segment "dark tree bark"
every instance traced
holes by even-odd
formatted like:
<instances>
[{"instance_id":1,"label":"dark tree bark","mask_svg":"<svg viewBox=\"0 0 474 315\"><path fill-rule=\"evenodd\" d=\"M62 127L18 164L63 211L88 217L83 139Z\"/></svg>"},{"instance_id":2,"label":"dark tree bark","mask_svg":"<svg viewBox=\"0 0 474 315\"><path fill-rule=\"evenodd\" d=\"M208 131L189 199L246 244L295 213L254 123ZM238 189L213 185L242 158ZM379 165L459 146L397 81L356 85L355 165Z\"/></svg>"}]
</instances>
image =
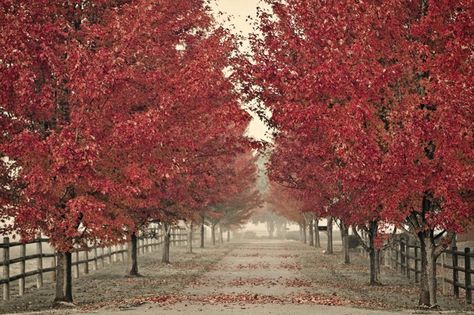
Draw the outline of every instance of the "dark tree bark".
<instances>
[{"instance_id":1,"label":"dark tree bark","mask_svg":"<svg viewBox=\"0 0 474 315\"><path fill-rule=\"evenodd\" d=\"M303 243L306 244L307 242L307 227L306 222L307 221L303 220L302 229L303 239Z\"/></svg>"},{"instance_id":2,"label":"dark tree bark","mask_svg":"<svg viewBox=\"0 0 474 315\"><path fill-rule=\"evenodd\" d=\"M358 237L363 248L368 252L369 256L369 265L370 285L380 285L379 274L378 275L379 265L379 261L375 246L375 240L377 235L378 229L378 221L370 221L368 227L365 226L364 229L367 236L367 241L365 241L354 226L353 229L354 234Z\"/></svg>"},{"instance_id":3,"label":"dark tree bark","mask_svg":"<svg viewBox=\"0 0 474 315\"><path fill-rule=\"evenodd\" d=\"M378 230L378 222L376 221L372 221L369 223L369 227L367 232L368 234L368 240L369 244L368 245L370 265L370 285L380 285L380 281L379 280L377 271L378 267L378 261L376 253L375 242Z\"/></svg>"},{"instance_id":4,"label":"dark tree bark","mask_svg":"<svg viewBox=\"0 0 474 315\"><path fill-rule=\"evenodd\" d=\"M129 245L130 268L128 275L134 277L139 276L138 267L138 238L135 232L131 233L131 237Z\"/></svg>"},{"instance_id":5,"label":"dark tree bark","mask_svg":"<svg viewBox=\"0 0 474 315\"><path fill-rule=\"evenodd\" d=\"M448 232L448 235L443 236L446 231L440 232L437 236L434 230L429 228L430 226L427 220L429 213L433 211L436 204L433 200L433 194L427 190L423 197L421 208L422 212L412 212L406 221L409 226L412 233L418 231L415 235L417 236L420 244L421 267L420 288L419 305L437 307L437 292L436 269L436 262L443 249L448 246L454 237L454 233ZM442 241L436 242L437 238L442 238Z\"/></svg>"},{"instance_id":6,"label":"dark tree bark","mask_svg":"<svg viewBox=\"0 0 474 315\"><path fill-rule=\"evenodd\" d=\"M169 224L165 223L164 223L163 227L164 231L163 254L162 257L162 263L170 264L170 246L171 232L171 228Z\"/></svg>"},{"instance_id":7,"label":"dark tree bark","mask_svg":"<svg viewBox=\"0 0 474 315\"><path fill-rule=\"evenodd\" d=\"M426 232L419 232L418 236L420 243L421 268L420 287L419 305L430 306L430 294L428 286L428 264L426 244Z\"/></svg>"},{"instance_id":8,"label":"dark tree bark","mask_svg":"<svg viewBox=\"0 0 474 315\"><path fill-rule=\"evenodd\" d=\"M308 242L310 246L314 246L314 241L313 222L313 214L311 213L304 213L305 226L307 226L309 240Z\"/></svg>"},{"instance_id":9,"label":"dark tree bark","mask_svg":"<svg viewBox=\"0 0 474 315\"><path fill-rule=\"evenodd\" d=\"M343 245L344 259L344 263L346 264L350 264L349 245L349 239L348 235L349 227L341 221L341 233Z\"/></svg>"},{"instance_id":10,"label":"dark tree bark","mask_svg":"<svg viewBox=\"0 0 474 315\"><path fill-rule=\"evenodd\" d=\"M269 238L273 238L274 236L275 227L275 223L272 219L268 219L266 222L266 226L269 237Z\"/></svg>"},{"instance_id":11,"label":"dark tree bark","mask_svg":"<svg viewBox=\"0 0 474 315\"><path fill-rule=\"evenodd\" d=\"M211 237L212 245L215 246L216 244L216 240L215 231L216 223L211 223Z\"/></svg>"},{"instance_id":12,"label":"dark tree bark","mask_svg":"<svg viewBox=\"0 0 474 315\"><path fill-rule=\"evenodd\" d=\"M204 217L202 220L201 226L200 241L200 248L204 248L205 229L204 221Z\"/></svg>"},{"instance_id":13,"label":"dark tree bark","mask_svg":"<svg viewBox=\"0 0 474 315\"><path fill-rule=\"evenodd\" d=\"M65 255L65 281L66 279L65 286L65 301L68 302L73 302L73 298L72 283L73 280L72 275L72 253L70 252L66 252Z\"/></svg>"},{"instance_id":14,"label":"dark tree bark","mask_svg":"<svg viewBox=\"0 0 474 315\"><path fill-rule=\"evenodd\" d=\"M65 253L61 252L58 252L56 256L57 261L56 262L56 280L55 293L55 297L54 301L57 302L64 302L66 301L65 296L64 286L65 282L65 273L66 257Z\"/></svg>"},{"instance_id":15,"label":"dark tree bark","mask_svg":"<svg viewBox=\"0 0 474 315\"><path fill-rule=\"evenodd\" d=\"M314 234L315 238L314 241L314 245L316 248L320 248L321 246L320 242L319 227L319 221L320 220L316 219L314 221Z\"/></svg>"},{"instance_id":16,"label":"dark tree bark","mask_svg":"<svg viewBox=\"0 0 474 315\"><path fill-rule=\"evenodd\" d=\"M187 251L188 253L192 253L193 251L193 224L192 221L189 225L188 234L188 238L187 243L188 247Z\"/></svg>"},{"instance_id":17,"label":"dark tree bark","mask_svg":"<svg viewBox=\"0 0 474 315\"><path fill-rule=\"evenodd\" d=\"M332 217L328 217L327 222L327 245L326 254L333 254L333 219Z\"/></svg>"},{"instance_id":18,"label":"dark tree bark","mask_svg":"<svg viewBox=\"0 0 474 315\"><path fill-rule=\"evenodd\" d=\"M219 225L220 240L219 238L219 240L222 245L224 243L223 230L222 225Z\"/></svg>"},{"instance_id":19,"label":"dark tree bark","mask_svg":"<svg viewBox=\"0 0 474 315\"><path fill-rule=\"evenodd\" d=\"M370 276L370 285L375 285L377 284L377 280L376 263L375 250L372 248L370 248L369 251L369 258Z\"/></svg>"},{"instance_id":20,"label":"dark tree bark","mask_svg":"<svg viewBox=\"0 0 474 315\"><path fill-rule=\"evenodd\" d=\"M427 263L428 283L428 288L430 296L430 307L437 307L437 283L436 274L437 270L436 261L437 259L435 242L433 237L433 233L431 233L429 240L428 238L427 255L427 259L428 265Z\"/></svg>"}]
</instances>

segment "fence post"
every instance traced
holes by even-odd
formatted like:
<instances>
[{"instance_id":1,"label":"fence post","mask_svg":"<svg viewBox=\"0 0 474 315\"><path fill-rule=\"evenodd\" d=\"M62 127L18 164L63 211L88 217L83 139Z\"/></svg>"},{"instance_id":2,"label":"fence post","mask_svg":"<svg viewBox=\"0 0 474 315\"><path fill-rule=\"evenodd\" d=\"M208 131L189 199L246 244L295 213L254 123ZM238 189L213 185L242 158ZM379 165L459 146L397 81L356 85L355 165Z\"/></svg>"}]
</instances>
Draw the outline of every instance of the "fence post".
<instances>
[{"instance_id":1,"label":"fence post","mask_svg":"<svg viewBox=\"0 0 474 315\"><path fill-rule=\"evenodd\" d=\"M414 248L415 264L415 268L414 266L415 272L415 283L418 283L419 281L419 249L417 245L416 244Z\"/></svg>"},{"instance_id":2,"label":"fence post","mask_svg":"<svg viewBox=\"0 0 474 315\"><path fill-rule=\"evenodd\" d=\"M161 228L158 227L157 229L156 242L156 250L158 250L162 247L160 246L161 244L161 232L162 234Z\"/></svg>"},{"instance_id":3,"label":"fence post","mask_svg":"<svg viewBox=\"0 0 474 315\"><path fill-rule=\"evenodd\" d=\"M42 248L42 244L41 235L39 235L38 238L36 245L36 251L38 256L37 261L37 267L38 273L36 279L36 286L37 288L41 288L43 285L43 256L42 258L43 253Z\"/></svg>"},{"instance_id":4,"label":"fence post","mask_svg":"<svg viewBox=\"0 0 474 315\"><path fill-rule=\"evenodd\" d=\"M472 298L471 277L471 263L470 252L470 248L465 248L464 251L464 255L465 259L464 266L465 281L466 293L466 303L468 304L472 304Z\"/></svg>"},{"instance_id":5,"label":"fence post","mask_svg":"<svg viewBox=\"0 0 474 315\"><path fill-rule=\"evenodd\" d=\"M399 269L399 259L400 245L401 247L400 243L397 244L399 245L395 247L395 259L394 264L395 262L395 271L398 271Z\"/></svg>"},{"instance_id":6,"label":"fence post","mask_svg":"<svg viewBox=\"0 0 474 315\"><path fill-rule=\"evenodd\" d=\"M172 247L174 245L173 242L173 228L170 228L169 246ZM163 242L165 241L165 237L164 236L166 232L164 232L163 235Z\"/></svg>"},{"instance_id":7,"label":"fence post","mask_svg":"<svg viewBox=\"0 0 474 315\"><path fill-rule=\"evenodd\" d=\"M118 261L118 257L116 252L118 247L117 245L113 245L109 248L111 248L111 260L112 262L116 262Z\"/></svg>"},{"instance_id":8,"label":"fence post","mask_svg":"<svg viewBox=\"0 0 474 315\"><path fill-rule=\"evenodd\" d=\"M98 257L97 252L97 247L95 243L94 245L93 251L94 255L94 270L97 271L98 269L98 260L97 255Z\"/></svg>"},{"instance_id":9,"label":"fence post","mask_svg":"<svg viewBox=\"0 0 474 315\"><path fill-rule=\"evenodd\" d=\"M452 257L453 277L453 292L456 297L459 298L459 289L458 285L457 285L459 281L458 274L458 262L457 247L452 247Z\"/></svg>"},{"instance_id":10,"label":"fence post","mask_svg":"<svg viewBox=\"0 0 474 315\"><path fill-rule=\"evenodd\" d=\"M394 249L392 244L389 248L390 252L390 266L393 270L394 266Z\"/></svg>"},{"instance_id":11,"label":"fence post","mask_svg":"<svg viewBox=\"0 0 474 315\"><path fill-rule=\"evenodd\" d=\"M125 245L121 244L120 245L121 259L122 263L125 263L125 259L124 246Z\"/></svg>"},{"instance_id":12,"label":"fence post","mask_svg":"<svg viewBox=\"0 0 474 315\"><path fill-rule=\"evenodd\" d=\"M110 247L112 246L108 247L108 264L110 265L112 262L112 247Z\"/></svg>"},{"instance_id":13,"label":"fence post","mask_svg":"<svg viewBox=\"0 0 474 315\"><path fill-rule=\"evenodd\" d=\"M104 258L105 252L104 247L101 247L101 267L104 268L105 264L105 256Z\"/></svg>"},{"instance_id":14,"label":"fence post","mask_svg":"<svg viewBox=\"0 0 474 315\"><path fill-rule=\"evenodd\" d=\"M56 262L56 256L55 254L52 258L51 263L51 268L53 268L53 272L50 274L52 274L51 277L51 282L54 283L56 282L56 267L57 269Z\"/></svg>"},{"instance_id":15,"label":"fence post","mask_svg":"<svg viewBox=\"0 0 474 315\"><path fill-rule=\"evenodd\" d=\"M446 275L446 267L445 269L446 263L446 254L444 251L441 255L441 263L442 267L441 271L442 277L442 292L445 296L447 294L447 290Z\"/></svg>"},{"instance_id":16,"label":"fence post","mask_svg":"<svg viewBox=\"0 0 474 315\"><path fill-rule=\"evenodd\" d=\"M184 242L186 246L190 245L188 244L190 240L189 241L189 237L187 229L185 232L186 234L184 236L185 242ZM226 234L228 231L227 229ZM314 233L314 228L313 230ZM314 227L314 225L312 226Z\"/></svg>"},{"instance_id":17,"label":"fence post","mask_svg":"<svg viewBox=\"0 0 474 315\"><path fill-rule=\"evenodd\" d=\"M408 241L406 245L405 255L406 267L406 275L409 280L410 278L410 250L411 246L410 245L410 241Z\"/></svg>"},{"instance_id":18,"label":"fence post","mask_svg":"<svg viewBox=\"0 0 474 315\"><path fill-rule=\"evenodd\" d=\"M86 248L85 252L84 250L85 256L85 261L84 270L84 274L88 274L89 272L89 248Z\"/></svg>"},{"instance_id":19,"label":"fence post","mask_svg":"<svg viewBox=\"0 0 474 315\"><path fill-rule=\"evenodd\" d=\"M406 273L405 268L405 244L403 240L403 238L400 242L400 270L403 275L407 274Z\"/></svg>"},{"instance_id":20,"label":"fence post","mask_svg":"<svg viewBox=\"0 0 474 315\"><path fill-rule=\"evenodd\" d=\"M75 258L76 262L75 269L75 278L79 278L80 274L80 266L79 261L80 259L79 250L76 250L75 253Z\"/></svg>"},{"instance_id":21,"label":"fence post","mask_svg":"<svg viewBox=\"0 0 474 315\"><path fill-rule=\"evenodd\" d=\"M6 282L3 285L3 300L9 300L10 298L10 285L9 280L10 276L9 261L9 238L4 236L3 241L3 245L5 246L3 249L3 278Z\"/></svg>"},{"instance_id":22,"label":"fence post","mask_svg":"<svg viewBox=\"0 0 474 315\"><path fill-rule=\"evenodd\" d=\"M20 256L22 259L22 261L20 263L20 273L22 276L19 280L19 295L22 296L24 295L25 291L25 281L26 279L24 273L25 275L26 269L26 259L25 261L26 253L26 244L21 244L20 247Z\"/></svg>"}]
</instances>

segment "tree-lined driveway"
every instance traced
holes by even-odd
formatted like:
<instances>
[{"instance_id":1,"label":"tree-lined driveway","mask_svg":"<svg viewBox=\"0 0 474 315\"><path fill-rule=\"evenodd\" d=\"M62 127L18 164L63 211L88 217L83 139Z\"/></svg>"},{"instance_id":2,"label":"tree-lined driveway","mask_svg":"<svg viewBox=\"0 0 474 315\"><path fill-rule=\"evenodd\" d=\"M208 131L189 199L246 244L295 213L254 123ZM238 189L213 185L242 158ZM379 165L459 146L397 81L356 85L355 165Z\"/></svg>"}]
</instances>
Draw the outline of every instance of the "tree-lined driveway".
<instances>
[{"instance_id":1,"label":"tree-lined driveway","mask_svg":"<svg viewBox=\"0 0 474 315\"><path fill-rule=\"evenodd\" d=\"M151 304L146 303L136 308L120 311L120 314L236 314L336 314L401 314L401 311L370 310L371 304L364 305L362 300L360 308L353 308L353 301L328 290L314 281L303 272L302 258L308 255L314 255L315 249L294 241L268 240L260 240L235 243L231 245L232 249L216 264L207 272L188 285L179 296L175 296L150 298ZM99 314L114 314L115 310L101 310ZM406 310L406 314L413 313Z\"/></svg>"}]
</instances>

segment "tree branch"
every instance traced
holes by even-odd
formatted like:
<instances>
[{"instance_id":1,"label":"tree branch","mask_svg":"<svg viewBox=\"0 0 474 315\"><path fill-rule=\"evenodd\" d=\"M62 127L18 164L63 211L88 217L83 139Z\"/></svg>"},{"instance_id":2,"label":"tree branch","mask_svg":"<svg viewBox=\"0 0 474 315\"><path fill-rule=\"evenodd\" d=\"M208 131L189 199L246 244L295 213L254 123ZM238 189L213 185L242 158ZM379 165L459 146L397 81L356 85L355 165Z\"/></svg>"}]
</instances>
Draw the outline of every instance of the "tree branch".
<instances>
[{"instance_id":1,"label":"tree branch","mask_svg":"<svg viewBox=\"0 0 474 315\"><path fill-rule=\"evenodd\" d=\"M359 239L361 244L365 251L366 250L368 253L370 250L369 246L367 246L367 245L358 232L356 227L354 226L353 225L353 229L352 229L355 236Z\"/></svg>"}]
</instances>

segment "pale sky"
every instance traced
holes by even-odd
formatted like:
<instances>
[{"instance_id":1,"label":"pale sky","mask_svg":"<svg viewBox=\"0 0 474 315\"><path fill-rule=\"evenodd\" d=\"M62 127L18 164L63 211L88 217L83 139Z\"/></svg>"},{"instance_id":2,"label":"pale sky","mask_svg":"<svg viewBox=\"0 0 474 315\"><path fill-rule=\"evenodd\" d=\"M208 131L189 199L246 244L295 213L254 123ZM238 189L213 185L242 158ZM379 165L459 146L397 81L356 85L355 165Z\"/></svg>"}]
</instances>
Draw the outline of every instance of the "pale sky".
<instances>
[{"instance_id":1,"label":"pale sky","mask_svg":"<svg viewBox=\"0 0 474 315\"><path fill-rule=\"evenodd\" d=\"M246 21L249 15L255 22L255 20L257 13L257 7L266 8L268 7L259 0L214 0L211 4L216 20L228 27L235 26L235 32L246 36L253 31L252 21ZM270 141L269 137L265 135L267 128L261 120L252 113L250 113L253 118L247 130L247 135L257 139L262 139ZM219 10L225 14L223 15L218 15ZM226 20L230 16L230 21ZM245 48L249 45L244 44Z\"/></svg>"}]
</instances>

